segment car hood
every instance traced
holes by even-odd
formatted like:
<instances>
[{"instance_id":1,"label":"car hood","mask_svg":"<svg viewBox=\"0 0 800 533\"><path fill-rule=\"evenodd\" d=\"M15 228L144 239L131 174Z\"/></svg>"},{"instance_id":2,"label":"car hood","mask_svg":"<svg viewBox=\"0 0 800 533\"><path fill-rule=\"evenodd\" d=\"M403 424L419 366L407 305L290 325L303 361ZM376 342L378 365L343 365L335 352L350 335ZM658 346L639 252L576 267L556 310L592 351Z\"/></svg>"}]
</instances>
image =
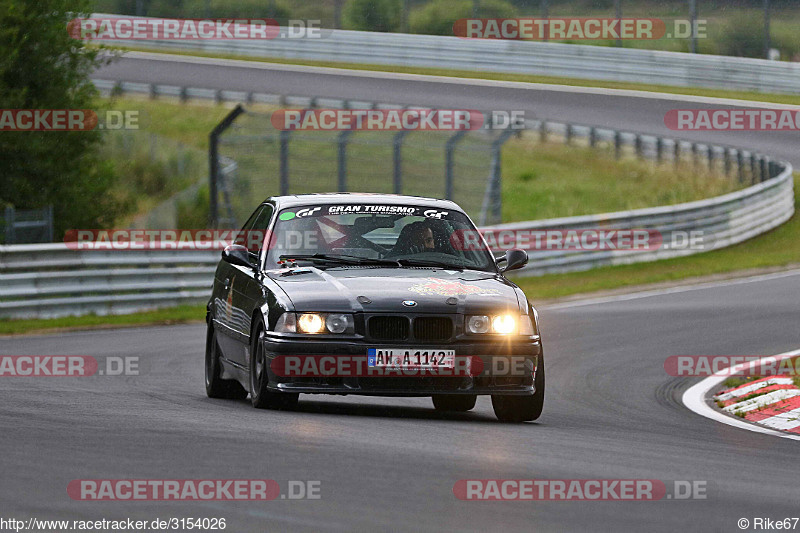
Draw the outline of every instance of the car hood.
<instances>
[{"instance_id":1,"label":"car hood","mask_svg":"<svg viewBox=\"0 0 800 533\"><path fill-rule=\"evenodd\" d=\"M524 298L515 286L497 274L475 271L457 271L432 268L335 267L323 270L311 267L267 271L267 276L278 284L285 292L298 312L356 312L379 313L397 312L406 313L470 313L508 311L526 312L527 304L522 304ZM415 305L403 305L414 301Z\"/></svg>"}]
</instances>

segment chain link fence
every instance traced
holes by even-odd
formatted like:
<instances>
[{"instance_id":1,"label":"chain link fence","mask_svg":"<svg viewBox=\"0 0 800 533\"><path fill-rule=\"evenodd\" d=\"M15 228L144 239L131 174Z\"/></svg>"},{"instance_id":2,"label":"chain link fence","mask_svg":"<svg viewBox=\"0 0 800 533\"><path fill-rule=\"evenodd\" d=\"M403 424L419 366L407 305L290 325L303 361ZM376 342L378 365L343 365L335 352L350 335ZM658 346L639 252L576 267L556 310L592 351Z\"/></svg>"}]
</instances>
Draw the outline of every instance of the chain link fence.
<instances>
[{"instance_id":1,"label":"chain link fence","mask_svg":"<svg viewBox=\"0 0 800 533\"><path fill-rule=\"evenodd\" d=\"M243 110L219 136L216 179L218 214L212 222L218 225L241 223L251 213L254 203L272 195L351 191L374 193L390 193L452 199L459 204L474 218L489 223L499 223L499 185L493 186L493 175L499 175L499 143L508 136L489 128L472 131L281 131L272 126L269 112Z\"/></svg>"}]
</instances>

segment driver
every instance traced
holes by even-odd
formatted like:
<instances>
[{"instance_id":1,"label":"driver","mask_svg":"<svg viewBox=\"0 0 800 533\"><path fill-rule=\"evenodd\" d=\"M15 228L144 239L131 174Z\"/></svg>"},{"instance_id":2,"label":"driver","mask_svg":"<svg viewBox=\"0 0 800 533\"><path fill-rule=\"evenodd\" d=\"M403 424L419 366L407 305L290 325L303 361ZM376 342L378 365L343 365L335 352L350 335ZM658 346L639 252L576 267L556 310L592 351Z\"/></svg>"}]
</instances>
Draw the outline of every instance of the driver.
<instances>
[{"instance_id":1,"label":"driver","mask_svg":"<svg viewBox=\"0 0 800 533\"><path fill-rule=\"evenodd\" d=\"M435 251L435 242L432 229L423 222L417 222L412 225L410 240L410 253L418 253L431 251Z\"/></svg>"}]
</instances>

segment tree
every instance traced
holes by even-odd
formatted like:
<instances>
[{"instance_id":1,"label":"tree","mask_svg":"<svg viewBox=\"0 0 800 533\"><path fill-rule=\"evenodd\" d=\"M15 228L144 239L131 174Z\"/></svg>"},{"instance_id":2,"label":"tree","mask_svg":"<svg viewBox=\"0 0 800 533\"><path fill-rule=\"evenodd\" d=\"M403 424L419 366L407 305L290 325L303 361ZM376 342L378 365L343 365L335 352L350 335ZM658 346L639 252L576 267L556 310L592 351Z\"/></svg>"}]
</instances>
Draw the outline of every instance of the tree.
<instances>
[{"instance_id":1,"label":"tree","mask_svg":"<svg viewBox=\"0 0 800 533\"><path fill-rule=\"evenodd\" d=\"M94 68L101 63L100 49L87 47L85 42L71 38L67 31L67 22L74 17L84 16L89 7L85 0L6 0L0 4L0 109L96 109L97 92L89 77ZM53 204L57 237L66 229L102 227L112 224L118 204L108 193L113 181L113 167L97 155L102 140L100 131L0 132L0 202L23 209Z\"/></svg>"},{"instance_id":2,"label":"tree","mask_svg":"<svg viewBox=\"0 0 800 533\"><path fill-rule=\"evenodd\" d=\"M401 5L400 0L350 0L346 5L344 11L344 24L346 29L381 32L393 32L399 29L401 21Z\"/></svg>"}]
</instances>

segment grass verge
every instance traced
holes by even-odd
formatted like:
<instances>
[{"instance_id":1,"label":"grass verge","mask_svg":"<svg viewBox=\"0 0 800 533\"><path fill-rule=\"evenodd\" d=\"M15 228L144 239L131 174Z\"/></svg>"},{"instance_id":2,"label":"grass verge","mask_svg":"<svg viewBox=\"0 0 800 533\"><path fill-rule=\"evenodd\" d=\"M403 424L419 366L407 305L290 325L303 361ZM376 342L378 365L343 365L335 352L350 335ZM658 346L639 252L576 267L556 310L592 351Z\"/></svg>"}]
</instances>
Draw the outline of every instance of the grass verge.
<instances>
[{"instance_id":1,"label":"grass verge","mask_svg":"<svg viewBox=\"0 0 800 533\"><path fill-rule=\"evenodd\" d=\"M74 316L49 319L32 319L6 320L0 322L0 335L51 333L69 329L87 329L129 327L134 326L179 324L203 321L205 317L205 304L186 305L122 315L91 315L72 317Z\"/></svg>"},{"instance_id":2,"label":"grass verge","mask_svg":"<svg viewBox=\"0 0 800 533\"><path fill-rule=\"evenodd\" d=\"M589 271L560 274L552 274L536 277L521 277L513 279L532 301L556 298L577 294L663 282L684 280L689 278L728 273L740 270L785 266L800 263L800 215L796 214L792 219L767 233L730 247L705 253L653 262L597 268ZM800 185L800 173L795 173L795 209L800 210L797 192Z\"/></svg>"}]
</instances>

